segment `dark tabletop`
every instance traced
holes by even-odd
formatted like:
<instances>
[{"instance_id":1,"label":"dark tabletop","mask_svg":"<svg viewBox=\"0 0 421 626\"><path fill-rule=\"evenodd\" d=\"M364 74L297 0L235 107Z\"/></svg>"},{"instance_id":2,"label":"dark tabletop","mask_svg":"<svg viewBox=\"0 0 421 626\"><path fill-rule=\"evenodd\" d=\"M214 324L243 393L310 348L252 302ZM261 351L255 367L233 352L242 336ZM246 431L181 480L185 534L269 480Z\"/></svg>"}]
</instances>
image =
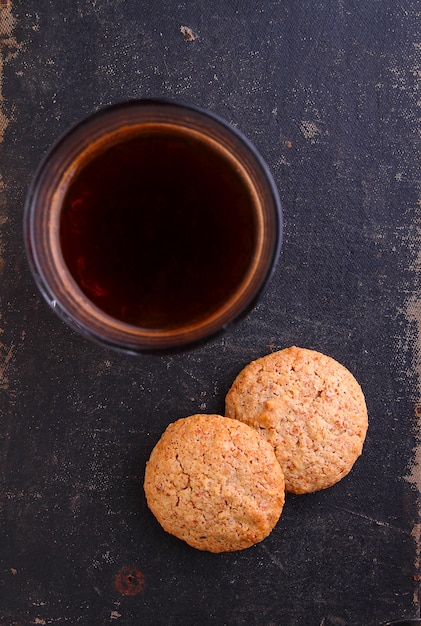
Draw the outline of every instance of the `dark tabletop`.
<instances>
[{"instance_id":1,"label":"dark tabletop","mask_svg":"<svg viewBox=\"0 0 421 626\"><path fill-rule=\"evenodd\" d=\"M418 134L420 52L418 3L414 0L267 0L259 2L228 0L73 0L0 0L0 621L1 625L68 624L306 626L375 626L389 620L419 616L419 470L417 448L420 355L418 342L420 241L419 144ZM26 191L39 161L58 136L83 117L109 104L133 98L163 96L189 102L217 113L244 133L264 156L279 188L285 219L284 242L275 274L259 304L246 319L207 345L174 356L128 356L93 345L66 326L43 301L29 272L23 246L22 219ZM146 459L169 422L196 412L223 413L224 397L236 374L250 360L291 345L315 349L334 357L354 373L365 393L371 421L363 454L350 474L334 487L311 495L289 496L278 524L266 541L241 552L218 555L197 551L164 532L147 508L142 485Z\"/></svg>"}]
</instances>

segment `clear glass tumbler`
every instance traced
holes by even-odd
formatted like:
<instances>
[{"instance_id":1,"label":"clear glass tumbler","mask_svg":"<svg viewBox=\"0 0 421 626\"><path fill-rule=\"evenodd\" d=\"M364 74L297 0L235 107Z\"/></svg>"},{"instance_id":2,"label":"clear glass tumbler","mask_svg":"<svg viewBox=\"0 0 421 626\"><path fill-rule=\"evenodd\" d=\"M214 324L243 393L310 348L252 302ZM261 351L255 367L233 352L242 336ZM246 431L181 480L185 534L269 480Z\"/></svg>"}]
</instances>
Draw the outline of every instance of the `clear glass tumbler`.
<instances>
[{"instance_id":1,"label":"clear glass tumbler","mask_svg":"<svg viewBox=\"0 0 421 626\"><path fill-rule=\"evenodd\" d=\"M214 336L247 313L255 303L272 272L279 254L282 238L282 210L277 190L268 168L255 148L243 135L217 116L193 106L158 100L138 100L115 105L100 111L75 126L54 145L39 167L28 192L25 210L24 233L30 267L41 292L57 314L74 329L101 344L132 353L183 349Z\"/></svg>"}]
</instances>

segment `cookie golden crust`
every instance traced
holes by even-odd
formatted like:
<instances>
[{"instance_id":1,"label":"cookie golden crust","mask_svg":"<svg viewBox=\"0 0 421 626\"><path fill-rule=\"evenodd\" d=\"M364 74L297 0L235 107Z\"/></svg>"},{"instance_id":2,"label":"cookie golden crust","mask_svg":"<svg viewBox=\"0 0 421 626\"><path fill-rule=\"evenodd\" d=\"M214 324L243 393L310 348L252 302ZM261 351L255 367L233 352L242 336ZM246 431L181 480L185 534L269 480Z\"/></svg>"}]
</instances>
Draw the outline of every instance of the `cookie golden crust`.
<instances>
[{"instance_id":1,"label":"cookie golden crust","mask_svg":"<svg viewBox=\"0 0 421 626\"><path fill-rule=\"evenodd\" d=\"M286 491L299 494L316 491L331 486L348 474L362 450L368 425L367 408L362 390L355 378L345 367L330 357L315 351L296 347L291 347L263 357L247 365L236 378L226 397L226 416L239 420L253 427L271 443L284 473Z\"/></svg>"},{"instance_id":2,"label":"cookie golden crust","mask_svg":"<svg viewBox=\"0 0 421 626\"><path fill-rule=\"evenodd\" d=\"M193 415L170 424L153 450L146 466L144 485L148 506L164 529L195 548L212 552L219 552L241 550L263 540L271 531L280 517L284 502L284 477L272 447L260 434L245 424L217 415Z\"/></svg>"}]
</instances>

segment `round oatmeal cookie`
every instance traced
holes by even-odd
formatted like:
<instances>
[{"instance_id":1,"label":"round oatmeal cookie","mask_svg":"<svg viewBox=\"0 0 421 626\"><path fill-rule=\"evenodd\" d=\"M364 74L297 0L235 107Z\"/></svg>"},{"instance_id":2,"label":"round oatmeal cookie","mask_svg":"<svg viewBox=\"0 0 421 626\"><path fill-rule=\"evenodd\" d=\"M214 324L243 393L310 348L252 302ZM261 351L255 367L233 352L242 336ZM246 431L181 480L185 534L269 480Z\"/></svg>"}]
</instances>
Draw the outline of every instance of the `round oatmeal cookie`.
<instances>
[{"instance_id":1,"label":"round oatmeal cookie","mask_svg":"<svg viewBox=\"0 0 421 626\"><path fill-rule=\"evenodd\" d=\"M226 416L239 420L253 427L271 443L284 473L286 491L299 494L321 490L334 484L348 474L357 458L361 453L368 425L367 408L362 390L355 378L345 367L330 357L309 349L291 347L263 357L247 365L236 378L226 397Z\"/></svg>"},{"instance_id":2,"label":"round oatmeal cookie","mask_svg":"<svg viewBox=\"0 0 421 626\"><path fill-rule=\"evenodd\" d=\"M212 552L219 552L241 550L263 540L271 531L280 517L284 502L284 477L272 447L260 434L245 424L219 415L200 414L181 419L170 424L153 450L146 466L144 485L148 506L164 529L195 548Z\"/></svg>"}]
</instances>

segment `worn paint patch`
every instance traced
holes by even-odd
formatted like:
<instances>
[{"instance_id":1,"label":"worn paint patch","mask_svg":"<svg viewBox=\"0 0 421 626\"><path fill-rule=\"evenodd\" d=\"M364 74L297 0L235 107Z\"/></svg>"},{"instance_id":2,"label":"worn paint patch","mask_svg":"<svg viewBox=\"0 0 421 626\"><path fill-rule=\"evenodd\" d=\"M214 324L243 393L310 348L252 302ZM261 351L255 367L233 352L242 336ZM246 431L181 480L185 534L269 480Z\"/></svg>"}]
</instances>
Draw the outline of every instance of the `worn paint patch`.
<instances>
[{"instance_id":1,"label":"worn paint patch","mask_svg":"<svg viewBox=\"0 0 421 626\"><path fill-rule=\"evenodd\" d=\"M14 344L7 346L0 342L0 389L6 390L9 386L9 382L7 372L9 365L14 353Z\"/></svg>"},{"instance_id":2,"label":"worn paint patch","mask_svg":"<svg viewBox=\"0 0 421 626\"><path fill-rule=\"evenodd\" d=\"M415 371L416 387L413 391L414 407L414 412L417 419L415 437L416 441L411 464L406 479L420 495L421 491L421 433L420 429L421 423L421 295L420 290L421 282L420 278L421 274L421 193L414 209L414 221L409 243L414 250L418 251L410 269L414 279L414 288L413 293L408 300L406 314L410 329L414 334L409 339L413 348L412 352L414 361L413 366ZM413 46L414 52L410 68L408 72L399 71L399 68L388 68L394 78L394 88L405 92L410 95L410 100L414 110L407 111L407 120L413 120L412 128L415 137L420 133L418 111L415 115L415 110L421 106L421 101L419 97L419 88L421 84L421 75L419 63L419 52L421 45L418 41ZM419 573L421 565L421 518L419 517L412 528L412 534L417 546L417 554L414 564L417 574L414 575L414 580L419 580ZM413 603L419 605L419 585L414 592ZM410 176L412 184L419 186L419 181L413 180L416 176ZM405 176L401 176L397 181L406 184Z\"/></svg>"},{"instance_id":3,"label":"worn paint patch","mask_svg":"<svg viewBox=\"0 0 421 626\"><path fill-rule=\"evenodd\" d=\"M408 235L408 244L412 250L416 251L415 258L409 268L413 277L413 287L412 294L408 299L405 313L411 330L411 335L407 340L411 345L414 362L415 383L416 387L413 391L414 411L417 420L415 437L416 443L413 460L406 478L421 494L421 437L420 433L421 419L421 295L420 291L421 281L421 192L413 209L413 223L411 231ZM410 107L406 108L402 113L411 125L414 136L418 136L421 130L418 125L419 115L417 110L421 105L419 97L419 89L421 85L421 74L419 65L421 44L414 41L409 67L405 70L395 66L387 68L393 78L392 88L406 93L409 98ZM397 173L395 177L396 181L405 185L411 184L415 189L419 188L419 180L415 180L417 173L410 172L404 160L402 170ZM416 524L414 532L420 548L420 525Z\"/></svg>"},{"instance_id":4,"label":"worn paint patch","mask_svg":"<svg viewBox=\"0 0 421 626\"><path fill-rule=\"evenodd\" d=\"M414 349L415 359L414 367L418 384L418 389L414 390L415 401L414 412L418 422L418 444L414 452L414 457L407 480L415 486L421 492L421 438L419 434L421 425L421 391L420 387L421 379L421 296L415 293L408 301L406 314L411 328L415 329L415 351ZM413 269L415 277L421 272L421 250L414 268ZM417 244L421 249L421 225L417 238Z\"/></svg>"},{"instance_id":5,"label":"worn paint patch","mask_svg":"<svg viewBox=\"0 0 421 626\"><path fill-rule=\"evenodd\" d=\"M0 142L3 141L4 134L9 122L4 105L3 84L3 74L5 64L17 55L21 47L13 34L14 29L16 25L16 20L12 12L12 4L11 0L1 0L0 3Z\"/></svg>"},{"instance_id":6,"label":"worn paint patch","mask_svg":"<svg viewBox=\"0 0 421 626\"><path fill-rule=\"evenodd\" d=\"M418 387L414 391L414 398L415 402L414 411L417 421L416 444L406 480L421 494L421 437L420 433L421 421L421 314L421 295L416 292L410 298L408 302L406 314L411 329L415 329L415 336L409 339L415 341L414 357L415 361L414 366ZM417 546L417 556L414 563L415 570L419 572L421 565L421 524L419 521L413 525L412 534ZM415 277L419 277L421 270L421 223L418 223L415 238L415 243L419 251L416 261L411 269ZM418 594L416 591L413 600L415 604L419 602ZM418 285L421 281L417 280Z\"/></svg>"},{"instance_id":7,"label":"worn paint patch","mask_svg":"<svg viewBox=\"0 0 421 626\"><path fill-rule=\"evenodd\" d=\"M4 247L1 235L2 229L8 220L7 216L1 214L1 209L4 202L0 201L0 276L5 266L4 253ZM3 188L2 178L0 173L0 199ZM2 331L0 327L0 334Z\"/></svg>"},{"instance_id":8,"label":"worn paint patch","mask_svg":"<svg viewBox=\"0 0 421 626\"><path fill-rule=\"evenodd\" d=\"M305 139L309 140L313 143L322 133L321 129L313 122L308 120L302 120L300 124L300 130Z\"/></svg>"},{"instance_id":9,"label":"worn paint patch","mask_svg":"<svg viewBox=\"0 0 421 626\"><path fill-rule=\"evenodd\" d=\"M17 41L13 33L16 25L16 19L13 14L11 0L0 0L0 145L3 140L6 129L9 123L6 111L6 104L3 92L3 77L5 64L15 58L22 46ZM7 390L11 393L9 382L8 371L13 357L15 353L15 343L11 342L6 343L6 339L4 342L0 342L0 390ZM6 209L7 205L5 193L6 193L4 181L0 173L0 276L6 266L6 258L4 240L2 236L3 231L8 222L8 218L6 214ZM0 336L4 331L2 320L2 316L0 313Z\"/></svg>"},{"instance_id":10,"label":"worn paint patch","mask_svg":"<svg viewBox=\"0 0 421 626\"><path fill-rule=\"evenodd\" d=\"M3 73L5 64L11 59L16 56L20 48L20 46L13 34L16 23L16 21L12 13L12 5L11 0L0 0L0 144L3 140L5 131L8 125L9 121L6 115L5 104L3 92ZM0 275L5 267L4 250L3 241L1 235L2 229L7 221L7 217L3 214L5 205L4 188L4 182L0 173Z\"/></svg>"},{"instance_id":11,"label":"worn paint patch","mask_svg":"<svg viewBox=\"0 0 421 626\"><path fill-rule=\"evenodd\" d=\"M112 610L110 614L110 619L113 620L120 619L118 618L122 617L122 614L115 610Z\"/></svg>"}]
</instances>

